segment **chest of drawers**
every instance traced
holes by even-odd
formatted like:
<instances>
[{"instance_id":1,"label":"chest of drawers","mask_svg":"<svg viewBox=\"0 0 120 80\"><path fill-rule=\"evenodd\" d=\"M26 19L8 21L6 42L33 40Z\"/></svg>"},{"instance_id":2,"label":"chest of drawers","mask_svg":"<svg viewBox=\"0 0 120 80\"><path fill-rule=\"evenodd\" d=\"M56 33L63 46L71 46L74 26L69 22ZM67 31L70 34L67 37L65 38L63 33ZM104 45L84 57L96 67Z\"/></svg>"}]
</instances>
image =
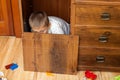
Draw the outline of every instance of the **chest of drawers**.
<instances>
[{"instance_id":1,"label":"chest of drawers","mask_svg":"<svg viewBox=\"0 0 120 80\"><path fill-rule=\"evenodd\" d=\"M113 71L120 71L120 50L120 0L81 0L72 0L71 3L71 33L74 35L79 35L80 39L78 61L78 70L89 70L87 69L94 70Z\"/></svg>"}]
</instances>

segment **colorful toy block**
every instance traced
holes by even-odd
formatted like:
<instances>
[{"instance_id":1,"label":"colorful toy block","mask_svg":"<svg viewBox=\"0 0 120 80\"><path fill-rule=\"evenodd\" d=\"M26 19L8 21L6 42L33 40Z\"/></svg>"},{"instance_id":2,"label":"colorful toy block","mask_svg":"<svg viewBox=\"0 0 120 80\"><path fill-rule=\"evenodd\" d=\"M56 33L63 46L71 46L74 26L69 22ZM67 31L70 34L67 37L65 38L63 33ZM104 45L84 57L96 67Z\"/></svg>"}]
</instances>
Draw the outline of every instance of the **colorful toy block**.
<instances>
[{"instance_id":1,"label":"colorful toy block","mask_svg":"<svg viewBox=\"0 0 120 80\"><path fill-rule=\"evenodd\" d=\"M10 69L10 67L14 64L12 63L5 66L6 69Z\"/></svg>"},{"instance_id":2,"label":"colorful toy block","mask_svg":"<svg viewBox=\"0 0 120 80\"><path fill-rule=\"evenodd\" d=\"M18 68L18 65L15 63L11 63L13 64L9 64L4 67L7 69L9 69L14 70Z\"/></svg>"},{"instance_id":3,"label":"colorful toy block","mask_svg":"<svg viewBox=\"0 0 120 80\"><path fill-rule=\"evenodd\" d=\"M97 77L98 76L88 70L85 72L85 77L91 79L91 80L95 80Z\"/></svg>"},{"instance_id":4,"label":"colorful toy block","mask_svg":"<svg viewBox=\"0 0 120 80\"><path fill-rule=\"evenodd\" d=\"M114 80L120 80L120 75L118 76L116 76Z\"/></svg>"},{"instance_id":5,"label":"colorful toy block","mask_svg":"<svg viewBox=\"0 0 120 80\"><path fill-rule=\"evenodd\" d=\"M14 63L12 64L14 65L10 66L11 71L12 70L14 70L18 68L18 65Z\"/></svg>"}]
</instances>

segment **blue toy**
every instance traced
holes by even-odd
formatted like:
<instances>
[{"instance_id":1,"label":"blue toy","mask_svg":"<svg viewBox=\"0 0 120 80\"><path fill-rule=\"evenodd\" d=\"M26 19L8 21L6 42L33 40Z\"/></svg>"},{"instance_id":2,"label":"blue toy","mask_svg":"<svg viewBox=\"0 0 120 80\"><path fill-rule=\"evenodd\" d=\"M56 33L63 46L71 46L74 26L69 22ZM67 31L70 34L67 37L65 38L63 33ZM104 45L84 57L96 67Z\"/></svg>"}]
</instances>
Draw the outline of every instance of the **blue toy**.
<instances>
[{"instance_id":1,"label":"blue toy","mask_svg":"<svg viewBox=\"0 0 120 80\"><path fill-rule=\"evenodd\" d=\"M13 63L11 67L10 65L10 69L13 70L17 69L18 67L18 65L14 63Z\"/></svg>"}]
</instances>

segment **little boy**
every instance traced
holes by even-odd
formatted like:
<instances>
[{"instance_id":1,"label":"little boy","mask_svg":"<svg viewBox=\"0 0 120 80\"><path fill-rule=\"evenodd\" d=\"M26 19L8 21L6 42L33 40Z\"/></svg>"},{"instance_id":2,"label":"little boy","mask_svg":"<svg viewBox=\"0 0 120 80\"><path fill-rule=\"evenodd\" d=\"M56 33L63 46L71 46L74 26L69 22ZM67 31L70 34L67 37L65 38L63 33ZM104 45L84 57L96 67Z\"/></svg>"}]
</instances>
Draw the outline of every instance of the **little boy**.
<instances>
[{"instance_id":1,"label":"little boy","mask_svg":"<svg viewBox=\"0 0 120 80\"><path fill-rule=\"evenodd\" d=\"M69 34L70 33L69 30L70 32L70 27L68 23L62 19L57 17L51 16L46 16L48 15L44 12L34 12L36 13L32 13L29 19L29 22L31 29L32 32L47 33L54 34Z\"/></svg>"}]
</instances>

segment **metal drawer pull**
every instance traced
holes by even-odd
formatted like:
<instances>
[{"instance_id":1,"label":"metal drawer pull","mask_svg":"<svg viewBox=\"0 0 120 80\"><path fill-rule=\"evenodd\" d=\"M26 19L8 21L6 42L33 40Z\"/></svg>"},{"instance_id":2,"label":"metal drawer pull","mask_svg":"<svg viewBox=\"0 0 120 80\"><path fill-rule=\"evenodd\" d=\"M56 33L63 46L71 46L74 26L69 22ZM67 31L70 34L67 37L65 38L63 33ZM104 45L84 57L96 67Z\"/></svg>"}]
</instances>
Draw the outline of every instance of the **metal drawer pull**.
<instances>
[{"instance_id":1,"label":"metal drawer pull","mask_svg":"<svg viewBox=\"0 0 120 80\"><path fill-rule=\"evenodd\" d=\"M103 56L97 56L96 59L97 62L105 62L105 57Z\"/></svg>"},{"instance_id":2,"label":"metal drawer pull","mask_svg":"<svg viewBox=\"0 0 120 80\"><path fill-rule=\"evenodd\" d=\"M111 32L107 31L103 33L99 38L99 42L104 42L102 43L107 42L108 42L108 39L110 38L108 38L111 34Z\"/></svg>"},{"instance_id":3,"label":"metal drawer pull","mask_svg":"<svg viewBox=\"0 0 120 80\"><path fill-rule=\"evenodd\" d=\"M108 13L102 13L101 16L101 20L110 20L111 15Z\"/></svg>"}]
</instances>

